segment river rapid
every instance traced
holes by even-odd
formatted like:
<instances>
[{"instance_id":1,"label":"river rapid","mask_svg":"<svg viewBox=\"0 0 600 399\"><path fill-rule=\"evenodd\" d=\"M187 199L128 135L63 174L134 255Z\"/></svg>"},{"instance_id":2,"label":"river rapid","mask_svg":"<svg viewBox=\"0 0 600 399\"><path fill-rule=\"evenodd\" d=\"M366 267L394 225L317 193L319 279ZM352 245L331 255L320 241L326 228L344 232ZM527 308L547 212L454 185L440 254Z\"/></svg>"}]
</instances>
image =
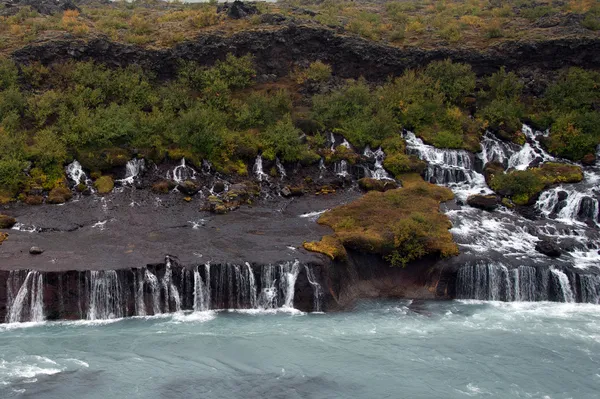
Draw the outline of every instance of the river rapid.
<instances>
[{"instance_id":1,"label":"river rapid","mask_svg":"<svg viewBox=\"0 0 600 399\"><path fill-rule=\"evenodd\" d=\"M7 324L0 327L0 398L259 398L460 398L483 397L514 398L597 398L600 387L600 308L596 305L540 302L424 301L362 301L350 312L321 314L292 311L236 311L181 313L162 316L101 321L55 322Z\"/></svg>"}]
</instances>

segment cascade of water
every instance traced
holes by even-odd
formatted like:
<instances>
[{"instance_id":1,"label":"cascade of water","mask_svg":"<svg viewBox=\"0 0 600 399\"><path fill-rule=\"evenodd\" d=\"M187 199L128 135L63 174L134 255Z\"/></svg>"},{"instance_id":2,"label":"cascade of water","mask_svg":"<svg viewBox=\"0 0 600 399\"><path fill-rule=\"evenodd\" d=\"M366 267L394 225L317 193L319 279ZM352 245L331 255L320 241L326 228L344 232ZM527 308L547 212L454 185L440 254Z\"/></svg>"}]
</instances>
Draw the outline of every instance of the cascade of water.
<instances>
[{"instance_id":1,"label":"cascade of water","mask_svg":"<svg viewBox=\"0 0 600 399\"><path fill-rule=\"evenodd\" d=\"M145 269L144 276L144 284L147 284L150 290L152 301L153 310L153 314L161 314L161 309L160 292L160 288L158 280L156 276L152 273L149 270Z\"/></svg>"},{"instance_id":2,"label":"cascade of water","mask_svg":"<svg viewBox=\"0 0 600 399\"><path fill-rule=\"evenodd\" d=\"M87 177L85 173L82 168L81 164L76 160L68 165L65 170L67 175L69 179L75 183L76 186L83 182L87 182Z\"/></svg>"},{"instance_id":3,"label":"cascade of water","mask_svg":"<svg viewBox=\"0 0 600 399\"><path fill-rule=\"evenodd\" d=\"M334 170L335 174L339 176L344 177L348 176L348 165L346 160L342 160L340 161L335 163L334 166Z\"/></svg>"},{"instance_id":4,"label":"cascade of water","mask_svg":"<svg viewBox=\"0 0 600 399\"><path fill-rule=\"evenodd\" d=\"M262 267L261 274L261 291L258 297L258 307L264 309L272 309L277 307L277 293L276 282L277 284L276 268L272 265L266 265Z\"/></svg>"},{"instance_id":5,"label":"cascade of water","mask_svg":"<svg viewBox=\"0 0 600 399\"><path fill-rule=\"evenodd\" d=\"M180 164L181 165L176 166L172 171L168 171L166 177L168 179L175 181L176 183L180 183L186 180L196 180L196 171L192 168L186 165L186 161L185 158L182 158Z\"/></svg>"},{"instance_id":6,"label":"cascade of water","mask_svg":"<svg viewBox=\"0 0 600 399\"><path fill-rule=\"evenodd\" d=\"M9 305L6 319L8 323L30 321L38 322L44 320L43 285L43 277L42 273L35 271L29 271L26 276L15 295L13 290L9 295ZM18 274L16 273L10 277L18 278ZM13 280L9 286L16 282Z\"/></svg>"},{"instance_id":7,"label":"cascade of water","mask_svg":"<svg viewBox=\"0 0 600 399\"><path fill-rule=\"evenodd\" d=\"M253 168L253 172L259 182L266 181L268 181L268 176L263 170L263 163L262 156L258 155L256 158Z\"/></svg>"},{"instance_id":8,"label":"cascade of water","mask_svg":"<svg viewBox=\"0 0 600 399\"><path fill-rule=\"evenodd\" d=\"M117 181L123 184L127 184L129 185L133 184L135 180L139 175L140 173L144 171L145 167L145 163L144 159L139 159L135 158L128 161L126 165L126 174L124 178Z\"/></svg>"},{"instance_id":9,"label":"cascade of water","mask_svg":"<svg viewBox=\"0 0 600 399\"><path fill-rule=\"evenodd\" d=\"M202 163L202 172L207 175L211 173L212 169L212 164L207 160L203 160Z\"/></svg>"},{"instance_id":10,"label":"cascade of water","mask_svg":"<svg viewBox=\"0 0 600 399\"><path fill-rule=\"evenodd\" d=\"M598 198L594 196L592 189L589 189L582 192L575 189L561 186L547 190L541 194L535 206L541 213L547 217L554 214L559 219L569 222L580 220L590 220L594 222L598 222L599 212L599 203ZM561 193L567 197L560 200Z\"/></svg>"},{"instance_id":11,"label":"cascade of water","mask_svg":"<svg viewBox=\"0 0 600 399\"><path fill-rule=\"evenodd\" d=\"M305 264L305 269L307 276L307 278L313 289L314 296L313 303L313 312L322 312L321 300L323 294L321 285L318 283L318 279L316 277L313 269L309 266Z\"/></svg>"},{"instance_id":12,"label":"cascade of water","mask_svg":"<svg viewBox=\"0 0 600 399\"><path fill-rule=\"evenodd\" d=\"M323 158L321 158L319 162L318 169L319 167L319 179L322 179L323 177L323 175L326 170L326 168L325 163Z\"/></svg>"},{"instance_id":13,"label":"cascade of water","mask_svg":"<svg viewBox=\"0 0 600 399\"><path fill-rule=\"evenodd\" d=\"M328 135L328 141L330 145L330 149L333 153L335 150L335 142L336 142L334 134L331 131Z\"/></svg>"},{"instance_id":14,"label":"cascade of water","mask_svg":"<svg viewBox=\"0 0 600 399\"><path fill-rule=\"evenodd\" d=\"M254 274L253 270L251 266L247 261L245 264L248 277L249 294L250 302L250 308L257 308L257 303L258 299L256 283Z\"/></svg>"},{"instance_id":15,"label":"cascade of water","mask_svg":"<svg viewBox=\"0 0 600 399\"><path fill-rule=\"evenodd\" d=\"M121 285L116 271L111 270L105 271L90 271L88 284L89 290L89 304L87 316L87 320L94 320L120 318L124 316L124 311L122 291Z\"/></svg>"},{"instance_id":16,"label":"cascade of water","mask_svg":"<svg viewBox=\"0 0 600 399\"><path fill-rule=\"evenodd\" d=\"M288 176L287 175L284 167L281 163L279 159L280 158L276 158L276 167L278 171L281 180Z\"/></svg>"},{"instance_id":17,"label":"cascade of water","mask_svg":"<svg viewBox=\"0 0 600 399\"><path fill-rule=\"evenodd\" d=\"M341 144L340 145L348 149L351 149L352 148L349 142L344 138Z\"/></svg>"},{"instance_id":18,"label":"cascade of water","mask_svg":"<svg viewBox=\"0 0 600 399\"><path fill-rule=\"evenodd\" d=\"M198 266L194 270L194 274L193 311L207 311L210 307L210 279L209 274L206 274L206 282L203 281ZM206 273L209 273L209 268L206 268Z\"/></svg>"},{"instance_id":19,"label":"cascade of water","mask_svg":"<svg viewBox=\"0 0 600 399\"><path fill-rule=\"evenodd\" d=\"M580 280L581 301L585 303L589 303L600 304L600 276L584 274L579 276Z\"/></svg>"},{"instance_id":20,"label":"cascade of water","mask_svg":"<svg viewBox=\"0 0 600 399\"><path fill-rule=\"evenodd\" d=\"M373 172L369 170L369 177L379 180L393 180L388 174L385 170L383 166L383 162L385 158L385 153L380 146L376 151L372 151L368 145L363 152L364 156L370 159L374 159L375 161Z\"/></svg>"},{"instance_id":21,"label":"cascade of water","mask_svg":"<svg viewBox=\"0 0 600 399\"><path fill-rule=\"evenodd\" d=\"M481 140L481 147L482 151L478 153L483 165L492 162L497 162L506 166L507 161L514 152L510 145L500 140L491 133L486 131Z\"/></svg>"},{"instance_id":22,"label":"cascade of water","mask_svg":"<svg viewBox=\"0 0 600 399\"><path fill-rule=\"evenodd\" d=\"M575 298L570 284L569 279L566 274L562 271L557 269L552 268L550 270L555 277L559 285L562 302L575 302Z\"/></svg>"},{"instance_id":23,"label":"cascade of water","mask_svg":"<svg viewBox=\"0 0 600 399\"><path fill-rule=\"evenodd\" d=\"M299 262L296 260L292 262L287 262L280 265L280 274L282 277L280 280L280 288L283 294L284 300L283 307L288 308L293 308L293 304L295 291L295 285L299 272Z\"/></svg>"},{"instance_id":24,"label":"cascade of water","mask_svg":"<svg viewBox=\"0 0 600 399\"><path fill-rule=\"evenodd\" d=\"M147 312L146 313L146 308L144 300L144 272L142 269L138 269L134 274L135 299L135 314L138 316L146 316Z\"/></svg>"},{"instance_id":25,"label":"cascade of water","mask_svg":"<svg viewBox=\"0 0 600 399\"><path fill-rule=\"evenodd\" d=\"M181 299L177 288L174 283L173 278L173 272L172 267L171 260L169 257L166 258L165 273L161 281L161 285L163 294L164 303L163 308L166 313L172 310L171 304L173 304L173 308L175 312L181 311Z\"/></svg>"}]
</instances>

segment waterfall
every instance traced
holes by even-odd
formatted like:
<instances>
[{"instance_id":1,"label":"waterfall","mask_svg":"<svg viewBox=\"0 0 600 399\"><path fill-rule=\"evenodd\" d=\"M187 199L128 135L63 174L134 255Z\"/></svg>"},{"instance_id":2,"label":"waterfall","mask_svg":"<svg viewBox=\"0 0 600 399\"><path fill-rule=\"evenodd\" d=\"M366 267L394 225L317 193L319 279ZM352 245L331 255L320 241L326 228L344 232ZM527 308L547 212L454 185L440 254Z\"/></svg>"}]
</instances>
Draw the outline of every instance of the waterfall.
<instances>
[{"instance_id":1,"label":"waterfall","mask_svg":"<svg viewBox=\"0 0 600 399\"><path fill-rule=\"evenodd\" d=\"M322 179L323 177L324 172L326 171L326 167L323 158L321 158L319 162L318 169L319 167L319 179Z\"/></svg>"},{"instance_id":2,"label":"waterfall","mask_svg":"<svg viewBox=\"0 0 600 399\"><path fill-rule=\"evenodd\" d=\"M580 280L581 302L587 303L600 304L600 276L596 275L591 275L583 274L579 276Z\"/></svg>"},{"instance_id":3,"label":"waterfall","mask_svg":"<svg viewBox=\"0 0 600 399\"><path fill-rule=\"evenodd\" d=\"M330 145L330 149L333 153L335 150L335 142L336 142L334 134L331 132L329 132L328 137L328 141Z\"/></svg>"},{"instance_id":4,"label":"waterfall","mask_svg":"<svg viewBox=\"0 0 600 399\"><path fill-rule=\"evenodd\" d=\"M369 177L379 180L393 180L388 174L385 170L383 166L383 162L385 158L385 153L380 146L376 151L372 151L368 145L364 150L363 155L367 158L375 160L374 169L369 171Z\"/></svg>"},{"instance_id":5,"label":"waterfall","mask_svg":"<svg viewBox=\"0 0 600 399\"><path fill-rule=\"evenodd\" d=\"M580 220L590 220L594 222L598 222L600 208L598 198L594 197L593 188L583 191L577 191L576 189L560 186L548 190L542 193L534 206L546 217L553 215L558 219L570 222ZM566 198L561 200L560 197L561 193L566 194Z\"/></svg>"},{"instance_id":6,"label":"waterfall","mask_svg":"<svg viewBox=\"0 0 600 399\"><path fill-rule=\"evenodd\" d=\"M210 309L210 264L205 264L206 276L206 282L203 281L198 267L194 268L194 280L193 303L193 311L205 311Z\"/></svg>"},{"instance_id":7,"label":"waterfall","mask_svg":"<svg viewBox=\"0 0 600 399\"><path fill-rule=\"evenodd\" d=\"M166 177L167 179L172 180L179 184L184 181L192 179L192 180L196 179L196 171L192 168L186 165L186 161L185 158L182 158L179 165L175 167L172 171L168 171Z\"/></svg>"},{"instance_id":8,"label":"waterfall","mask_svg":"<svg viewBox=\"0 0 600 399\"><path fill-rule=\"evenodd\" d=\"M76 160L68 165L65 170L67 175L70 180L74 182L76 186L87 180L87 176L83 170L81 164Z\"/></svg>"},{"instance_id":9,"label":"waterfall","mask_svg":"<svg viewBox=\"0 0 600 399\"><path fill-rule=\"evenodd\" d=\"M299 272L299 263L296 259L296 261L290 263L290 262L280 265L281 274L284 277L280 280L282 284L281 289L284 294L284 302L283 307L288 308L293 308L293 304L295 291L295 285Z\"/></svg>"},{"instance_id":10,"label":"waterfall","mask_svg":"<svg viewBox=\"0 0 600 399\"><path fill-rule=\"evenodd\" d=\"M52 320L63 318L69 319L82 318L90 320L113 319L134 316L143 316L191 310L200 311L215 309L293 309L297 281L301 270L305 270L308 281L303 282L313 296L312 304L301 303L309 310L323 311L323 290L318 278L318 274L307 265L301 265L298 260L252 267L250 263L214 265L208 264L192 267L179 266L173 259L167 258L164 265L118 270L81 271L74 274L66 272L13 271L9 273L6 282L7 303L5 322L43 321L46 317ZM68 302L74 298L78 298L73 302Z\"/></svg>"},{"instance_id":11,"label":"waterfall","mask_svg":"<svg viewBox=\"0 0 600 399\"><path fill-rule=\"evenodd\" d=\"M476 264L462 266L458 271L456 283L456 297L463 299L494 300L507 301L542 301L553 300L561 302L575 302L575 296L568 277L563 271L554 268L525 266L520 266L511 270L503 264L482 262ZM597 301L600 288L600 277L593 275L580 275L580 281L579 286L582 293L582 301L587 302Z\"/></svg>"},{"instance_id":12,"label":"waterfall","mask_svg":"<svg viewBox=\"0 0 600 399\"><path fill-rule=\"evenodd\" d=\"M256 158L253 168L253 172L259 182L266 181L268 181L268 176L263 170L263 163L262 156L258 155Z\"/></svg>"},{"instance_id":13,"label":"waterfall","mask_svg":"<svg viewBox=\"0 0 600 399\"><path fill-rule=\"evenodd\" d=\"M279 159L280 158L276 158L276 167L278 171L281 180L288 176L287 175L284 167L281 163Z\"/></svg>"},{"instance_id":14,"label":"waterfall","mask_svg":"<svg viewBox=\"0 0 600 399\"><path fill-rule=\"evenodd\" d=\"M170 257L166 257L166 262L165 273L161 281L161 286L164 300L163 305L164 312L170 312L172 308L177 312L181 311L181 299L177 288L174 283L173 278L173 271ZM173 307L170 305L173 304Z\"/></svg>"},{"instance_id":15,"label":"waterfall","mask_svg":"<svg viewBox=\"0 0 600 399\"><path fill-rule=\"evenodd\" d=\"M11 271L8 282L8 300L6 321L10 323L27 321L38 322L44 320L43 282L43 274L37 271L29 271L20 286L14 295L14 287L19 284L20 273Z\"/></svg>"},{"instance_id":16,"label":"waterfall","mask_svg":"<svg viewBox=\"0 0 600 399\"><path fill-rule=\"evenodd\" d=\"M483 165L492 162L497 162L507 167L507 161L514 152L510 145L500 140L491 133L486 131L481 140L481 151L479 155Z\"/></svg>"},{"instance_id":17,"label":"waterfall","mask_svg":"<svg viewBox=\"0 0 600 399\"><path fill-rule=\"evenodd\" d=\"M348 176L348 165L346 160L342 160L340 161L335 163L334 166L334 173L339 176L344 177Z\"/></svg>"},{"instance_id":18,"label":"waterfall","mask_svg":"<svg viewBox=\"0 0 600 399\"><path fill-rule=\"evenodd\" d=\"M87 320L110 319L124 317L123 295L120 282L116 271L111 270L105 271L90 271L88 284L90 296L87 316Z\"/></svg>"},{"instance_id":19,"label":"waterfall","mask_svg":"<svg viewBox=\"0 0 600 399\"><path fill-rule=\"evenodd\" d=\"M139 159L135 158L128 161L126 165L126 174L124 178L117 181L123 184L129 185L133 184L135 180L139 175L140 173L144 171L145 167L145 163L144 159Z\"/></svg>"},{"instance_id":20,"label":"waterfall","mask_svg":"<svg viewBox=\"0 0 600 399\"><path fill-rule=\"evenodd\" d=\"M348 149L351 149L352 148L349 142L344 138L341 144L340 145Z\"/></svg>"},{"instance_id":21,"label":"waterfall","mask_svg":"<svg viewBox=\"0 0 600 399\"><path fill-rule=\"evenodd\" d=\"M560 288L560 292L562 297L562 302L575 302L575 298L568 278L566 274L562 271L557 269L552 268L550 270L557 280Z\"/></svg>"},{"instance_id":22,"label":"waterfall","mask_svg":"<svg viewBox=\"0 0 600 399\"><path fill-rule=\"evenodd\" d=\"M313 301L313 312L321 312L322 310L321 302L323 294L321 285L319 284L317 279L312 268L305 264L305 269L307 276L307 278L313 289L314 300Z\"/></svg>"}]
</instances>

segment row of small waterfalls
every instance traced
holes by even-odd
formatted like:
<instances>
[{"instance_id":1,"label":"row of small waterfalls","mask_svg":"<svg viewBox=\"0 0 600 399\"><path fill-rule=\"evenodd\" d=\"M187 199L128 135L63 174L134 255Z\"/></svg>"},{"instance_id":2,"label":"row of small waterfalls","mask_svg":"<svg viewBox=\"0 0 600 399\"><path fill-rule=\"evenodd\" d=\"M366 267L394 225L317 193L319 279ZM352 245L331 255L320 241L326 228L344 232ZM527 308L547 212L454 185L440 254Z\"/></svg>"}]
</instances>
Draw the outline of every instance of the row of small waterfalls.
<instances>
[{"instance_id":1,"label":"row of small waterfalls","mask_svg":"<svg viewBox=\"0 0 600 399\"><path fill-rule=\"evenodd\" d=\"M600 165L584 166L584 180L580 183L559 185L543 192L532 207L534 217L523 217L520 213L503 206L492 212L476 209L465 204L469 195L494 193L487 185L483 173L484 166L490 162L500 163L508 170L524 170L548 161L571 162L556 158L544 151L538 140L547 132L536 132L527 126L522 126L527 142L522 146L501 141L489 132L483 136L480 153L475 154L462 150L439 149L425 144L411 132L405 132L408 152L429 163L423 175L426 180L452 189L460 206L444 210L454 224L451 230L461 252L455 284L457 298L487 300L516 301L547 301L600 303L600 262L599 199ZM536 251L536 244L543 240L554 242L563 250L558 258L551 258Z\"/></svg>"},{"instance_id":2,"label":"row of small waterfalls","mask_svg":"<svg viewBox=\"0 0 600 399\"><path fill-rule=\"evenodd\" d=\"M185 311L202 311L227 309L288 310L299 307L306 311L319 312L323 310L323 290L320 283L320 270L313 266L293 261L272 265L228 264L207 264L188 267L180 266L168 257L164 264L132 269L87 271L47 272L22 270L6 272L6 298L0 298L0 303L6 303L6 309L0 309L0 316L4 311L4 321L9 323L30 321L34 322L62 319L72 320L77 319L98 320L137 316L146 316ZM302 296L300 304L295 304L296 296Z\"/></svg>"}]
</instances>

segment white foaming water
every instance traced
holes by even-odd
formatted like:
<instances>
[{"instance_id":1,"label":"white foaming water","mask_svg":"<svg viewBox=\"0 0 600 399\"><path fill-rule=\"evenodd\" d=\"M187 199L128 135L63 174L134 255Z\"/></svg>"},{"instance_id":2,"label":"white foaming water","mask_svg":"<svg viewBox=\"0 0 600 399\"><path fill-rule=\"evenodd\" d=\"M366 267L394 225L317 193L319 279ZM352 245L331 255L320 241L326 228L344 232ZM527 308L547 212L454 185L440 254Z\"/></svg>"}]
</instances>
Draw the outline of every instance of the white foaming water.
<instances>
[{"instance_id":1,"label":"white foaming water","mask_svg":"<svg viewBox=\"0 0 600 399\"><path fill-rule=\"evenodd\" d=\"M144 171L145 167L145 163L144 159L140 159L134 158L127 162L126 167L126 174L124 178L117 181L123 184L130 185L134 183L136 178L138 177L140 173Z\"/></svg>"},{"instance_id":2,"label":"white foaming water","mask_svg":"<svg viewBox=\"0 0 600 399\"><path fill-rule=\"evenodd\" d=\"M287 175L284 167L281 163L279 159L280 158L276 158L276 167L278 171L281 180L288 176Z\"/></svg>"},{"instance_id":3,"label":"white foaming water","mask_svg":"<svg viewBox=\"0 0 600 399\"><path fill-rule=\"evenodd\" d=\"M330 145L330 149L333 153L335 150L335 144L336 142L334 134L331 131L328 135L328 141Z\"/></svg>"},{"instance_id":4,"label":"white foaming water","mask_svg":"<svg viewBox=\"0 0 600 399\"><path fill-rule=\"evenodd\" d=\"M182 158L180 164L181 165L176 166L172 171L168 171L166 177L167 179L172 180L179 184L180 183L186 180L195 180L197 174L195 170L191 167L186 165L186 161L185 158Z\"/></svg>"},{"instance_id":5,"label":"white foaming water","mask_svg":"<svg viewBox=\"0 0 600 399\"><path fill-rule=\"evenodd\" d=\"M322 179L323 177L323 175L326 170L326 168L325 163L323 158L322 157L319 161L319 166L318 164L319 172L319 179Z\"/></svg>"},{"instance_id":6,"label":"white foaming water","mask_svg":"<svg viewBox=\"0 0 600 399\"><path fill-rule=\"evenodd\" d=\"M81 164L76 160L75 160L67 166L65 171L70 180L71 180L76 184L74 185L79 185L80 183L84 183L88 180L86 175L82 168Z\"/></svg>"},{"instance_id":7,"label":"white foaming water","mask_svg":"<svg viewBox=\"0 0 600 399\"><path fill-rule=\"evenodd\" d=\"M124 313L122 295L122 288L116 271L111 270L105 271L90 271L88 284L90 292L90 298L87 316L87 320L99 320L119 318L124 317Z\"/></svg>"},{"instance_id":8,"label":"white foaming water","mask_svg":"<svg viewBox=\"0 0 600 399\"><path fill-rule=\"evenodd\" d=\"M597 195L594 191L594 187L589 188L578 191L575 187L559 186L549 189L541 194L535 206L543 215L547 217L554 214L556 218L565 223L577 223L581 220L588 219L598 224L599 206ZM562 201L559 200L559 195L562 191L566 194L566 198Z\"/></svg>"},{"instance_id":9,"label":"white foaming water","mask_svg":"<svg viewBox=\"0 0 600 399\"><path fill-rule=\"evenodd\" d=\"M181 311L181 300L179 292L173 280L172 272L172 265L171 260L168 256L166 259L166 264L165 273L161 281L161 285L163 294L164 302L163 308L165 309L165 312L170 312L172 308L172 310L176 312Z\"/></svg>"},{"instance_id":10,"label":"white foaming water","mask_svg":"<svg viewBox=\"0 0 600 399\"><path fill-rule=\"evenodd\" d=\"M316 221L319 217L321 215L326 212L330 210L331 209L324 209L326 210L316 211L310 212L299 215L300 218L306 218L312 221Z\"/></svg>"},{"instance_id":11,"label":"white foaming water","mask_svg":"<svg viewBox=\"0 0 600 399\"><path fill-rule=\"evenodd\" d=\"M451 188L458 199L465 201L469 195L478 194L487 194L492 192L486 185L484 176L474 170L474 166L472 160L473 155L467 151L461 150L439 149L429 145L424 144L422 140L417 137L411 132L406 132L404 135L407 145L408 152L427 162L428 166L425 172L425 180L432 181L438 184L447 186Z\"/></svg>"},{"instance_id":12,"label":"white foaming water","mask_svg":"<svg viewBox=\"0 0 600 399\"><path fill-rule=\"evenodd\" d=\"M561 289L563 298L563 302L569 302L567 303L575 302L574 296L569 280L567 276L563 271L556 269L552 268L551 271L558 279Z\"/></svg>"},{"instance_id":13,"label":"white foaming water","mask_svg":"<svg viewBox=\"0 0 600 399\"><path fill-rule=\"evenodd\" d=\"M334 173L339 176L344 177L348 176L349 175L348 170L348 164L346 160L342 160L340 161L335 163L334 166Z\"/></svg>"},{"instance_id":14,"label":"white foaming water","mask_svg":"<svg viewBox=\"0 0 600 399\"><path fill-rule=\"evenodd\" d=\"M349 142L344 138L341 144L340 145L348 149L351 149L352 148Z\"/></svg>"},{"instance_id":15,"label":"white foaming water","mask_svg":"<svg viewBox=\"0 0 600 399\"><path fill-rule=\"evenodd\" d=\"M11 323L22 322L26 321L33 322L40 322L44 320L43 282L43 275L37 271L29 271L21 284L20 281L20 272L11 271L9 274L7 294L7 311L6 322ZM15 294L14 289L19 287Z\"/></svg>"},{"instance_id":16,"label":"white foaming water","mask_svg":"<svg viewBox=\"0 0 600 399\"><path fill-rule=\"evenodd\" d=\"M385 153L380 146L376 151L372 151L368 145L362 154L366 157L375 160L374 168L372 171L367 169L369 173L369 177L379 180L393 180L384 169L383 164L385 157Z\"/></svg>"},{"instance_id":17,"label":"white foaming water","mask_svg":"<svg viewBox=\"0 0 600 399\"><path fill-rule=\"evenodd\" d=\"M269 181L268 176L263 170L263 163L262 156L258 155L256 158L253 168L253 172L259 182L265 181Z\"/></svg>"},{"instance_id":18,"label":"white foaming water","mask_svg":"<svg viewBox=\"0 0 600 399\"><path fill-rule=\"evenodd\" d=\"M29 226L22 223L17 223L11 228L14 230L31 233L37 232L41 231L41 228L36 227L35 225L31 225Z\"/></svg>"}]
</instances>

